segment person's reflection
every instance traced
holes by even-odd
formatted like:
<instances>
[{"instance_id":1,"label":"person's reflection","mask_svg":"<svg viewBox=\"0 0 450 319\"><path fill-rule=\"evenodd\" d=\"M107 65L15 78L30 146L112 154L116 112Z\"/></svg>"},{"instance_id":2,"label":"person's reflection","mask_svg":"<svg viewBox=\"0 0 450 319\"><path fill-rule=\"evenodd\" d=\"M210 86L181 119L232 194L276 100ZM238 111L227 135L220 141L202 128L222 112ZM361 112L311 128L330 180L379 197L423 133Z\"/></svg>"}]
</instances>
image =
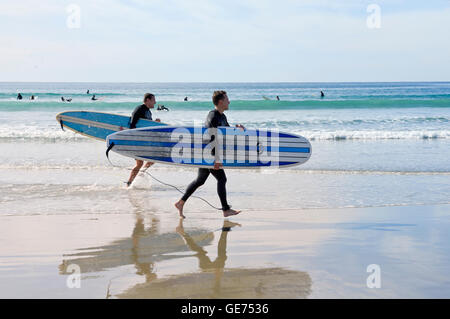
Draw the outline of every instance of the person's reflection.
<instances>
[{"instance_id":1,"label":"person's reflection","mask_svg":"<svg viewBox=\"0 0 450 319\"><path fill-rule=\"evenodd\" d=\"M203 271L215 271L215 277L214 292L219 295L220 291L220 284L227 257L226 253L227 239L228 234L234 226L241 226L240 224L225 220L223 224L222 231L219 239L218 246L218 251L216 259L213 261L207 256L207 252L203 248L196 244L194 240L188 235L184 232L183 223L183 219L180 219L179 224L176 228L176 232L182 237L186 244L192 251L196 252L195 256L199 259L199 268Z\"/></svg>"},{"instance_id":2,"label":"person's reflection","mask_svg":"<svg viewBox=\"0 0 450 319\"><path fill-rule=\"evenodd\" d=\"M147 282L156 279L156 273L154 273L154 262L139 262L140 239L152 236L155 236L158 232L158 227L159 221L157 218L153 217L151 221L151 226L146 230L145 228L144 219L139 212L136 216L136 223L131 236L132 240L131 257L135 266L137 270L136 274L145 276Z\"/></svg>"}]
</instances>

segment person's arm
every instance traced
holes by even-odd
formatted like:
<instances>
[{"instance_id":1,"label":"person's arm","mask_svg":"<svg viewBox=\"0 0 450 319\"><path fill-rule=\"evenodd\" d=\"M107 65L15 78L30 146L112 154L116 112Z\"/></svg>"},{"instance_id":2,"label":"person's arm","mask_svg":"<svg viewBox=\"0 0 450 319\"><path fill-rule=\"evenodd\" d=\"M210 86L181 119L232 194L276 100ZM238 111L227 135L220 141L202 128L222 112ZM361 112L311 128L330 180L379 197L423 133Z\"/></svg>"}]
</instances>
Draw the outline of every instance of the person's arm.
<instances>
[{"instance_id":1,"label":"person's arm","mask_svg":"<svg viewBox=\"0 0 450 319\"><path fill-rule=\"evenodd\" d=\"M222 153L217 150L219 150L218 131L217 127L219 126L219 120L217 116L214 116L211 121L212 127L214 127L215 131L214 133L215 137L213 142L214 144L214 151L215 149L214 156L215 156L214 169L215 170L221 169L223 166L222 161L219 154L221 154Z\"/></svg>"},{"instance_id":2,"label":"person's arm","mask_svg":"<svg viewBox=\"0 0 450 319\"><path fill-rule=\"evenodd\" d=\"M132 129L136 128L136 125L140 117L141 119L142 115L142 112L140 107L136 109L135 110L132 115L130 123L130 129Z\"/></svg>"},{"instance_id":3,"label":"person's arm","mask_svg":"<svg viewBox=\"0 0 450 319\"><path fill-rule=\"evenodd\" d=\"M218 124L218 119L215 113L210 113L208 116L207 122L206 125L209 128L217 128L219 123Z\"/></svg>"},{"instance_id":4,"label":"person's arm","mask_svg":"<svg viewBox=\"0 0 450 319\"><path fill-rule=\"evenodd\" d=\"M209 129L214 129L210 131L212 133L211 136L214 136L214 140L212 141L213 145L212 149L214 152L215 161L214 162L214 169L216 170L221 169L222 165L218 152L216 152L217 148L217 140L218 142L217 135L217 128L219 124L219 121L217 115L216 117L216 113L210 112L208 115L207 120L205 124Z\"/></svg>"}]
</instances>

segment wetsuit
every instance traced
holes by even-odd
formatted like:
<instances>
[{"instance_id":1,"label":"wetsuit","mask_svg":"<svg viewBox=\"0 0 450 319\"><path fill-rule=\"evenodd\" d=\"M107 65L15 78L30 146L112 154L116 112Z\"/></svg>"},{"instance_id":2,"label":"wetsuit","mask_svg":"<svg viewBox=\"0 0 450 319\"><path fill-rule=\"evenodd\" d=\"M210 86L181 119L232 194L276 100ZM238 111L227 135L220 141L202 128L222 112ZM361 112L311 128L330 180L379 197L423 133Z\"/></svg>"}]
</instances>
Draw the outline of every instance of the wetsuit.
<instances>
[{"instance_id":1,"label":"wetsuit","mask_svg":"<svg viewBox=\"0 0 450 319\"><path fill-rule=\"evenodd\" d=\"M199 168L197 177L187 188L185 193L182 198L183 201L187 201L187 200L195 191L199 187L204 184L210 173L217 179L217 190L221 203L223 212L224 211L231 209L227 202L226 195L226 181L227 181L225 173L223 169L217 169L219 170L204 168ZM230 126L225 115L220 113L218 110L211 110L208 115L205 122L205 127L210 128L216 128L219 126Z\"/></svg>"},{"instance_id":2,"label":"wetsuit","mask_svg":"<svg viewBox=\"0 0 450 319\"><path fill-rule=\"evenodd\" d=\"M139 119L142 118L150 120L152 120L152 114L149 108L144 104L141 105L136 107L132 114L130 122L130 129L132 129L136 128L136 125Z\"/></svg>"}]
</instances>

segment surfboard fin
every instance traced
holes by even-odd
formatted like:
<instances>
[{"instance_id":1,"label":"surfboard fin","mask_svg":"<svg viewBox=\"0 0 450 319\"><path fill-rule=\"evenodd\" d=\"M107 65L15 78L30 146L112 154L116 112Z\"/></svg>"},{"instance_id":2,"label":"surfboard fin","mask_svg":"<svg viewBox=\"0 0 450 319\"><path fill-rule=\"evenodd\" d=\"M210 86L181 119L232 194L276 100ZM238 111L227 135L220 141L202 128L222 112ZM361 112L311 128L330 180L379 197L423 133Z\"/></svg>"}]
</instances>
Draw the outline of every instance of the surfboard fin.
<instances>
[{"instance_id":1,"label":"surfboard fin","mask_svg":"<svg viewBox=\"0 0 450 319\"><path fill-rule=\"evenodd\" d=\"M106 151L106 156L109 161L109 153L111 149L116 145L112 142L109 146Z\"/></svg>"},{"instance_id":2,"label":"surfboard fin","mask_svg":"<svg viewBox=\"0 0 450 319\"><path fill-rule=\"evenodd\" d=\"M61 119L59 122L62 130L65 131L63 127L63 122Z\"/></svg>"}]
</instances>

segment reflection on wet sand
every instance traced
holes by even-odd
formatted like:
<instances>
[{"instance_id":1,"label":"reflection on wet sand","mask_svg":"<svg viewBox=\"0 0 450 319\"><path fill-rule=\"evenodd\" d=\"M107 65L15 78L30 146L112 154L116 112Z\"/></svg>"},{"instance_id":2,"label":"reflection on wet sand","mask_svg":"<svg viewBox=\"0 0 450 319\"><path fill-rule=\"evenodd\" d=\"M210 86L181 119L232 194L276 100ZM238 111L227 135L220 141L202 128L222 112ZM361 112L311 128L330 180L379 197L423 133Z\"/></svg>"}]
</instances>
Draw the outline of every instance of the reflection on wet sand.
<instances>
[{"instance_id":1,"label":"reflection on wet sand","mask_svg":"<svg viewBox=\"0 0 450 319\"><path fill-rule=\"evenodd\" d=\"M188 257L179 255L170 255L170 253L176 253L189 251L182 239L175 233L160 233L159 226L160 222L159 218L148 213L150 218L149 226L146 227L144 219L145 211L142 204L139 199L130 194L130 201L133 206L136 219L134 229L130 238L124 238L113 241L111 244L101 246L79 249L79 253L67 254L64 255L66 258L59 267L60 273L64 275L69 274L66 270L69 264L75 264L79 266L82 274L93 272L98 272L122 266L134 264L137 270L137 274L145 276L147 280L153 280L156 276L153 270L154 262L170 259ZM213 240L214 236L213 232L200 229L192 230L193 237L198 240L200 246L209 245Z\"/></svg>"},{"instance_id":2,"label":"reflection on wet sand","mask_svg":"<svg viewBox=\"0 0 450 319\"><path fill-rule=\"evenodd\" d=\"M207 256L207 252L197 243L193 237L185 233L181 219L180 223L176 229L177 233L182 237L189 249L195 252L198 259L201 272L172 276L137 285L118 295L119 298L305 298L311 293L311 277L305 272L296 271L279 268L244 269L225 269L227 237L231 228L241 225L225 220L218 244L217 258L213 261Z\"/></svg>"},{"instance_id":3,"label":"reflection on wet sand","mask_svg":"<svg viewBox=\"0 0 450 319\"><path fill-rule=\"evenodd\" d=\"M211 244L214 238L213 232L201 229L189 230L189 235L184 229L182 219L173 233L161 233L159 218L143 208L147 206L141 202L143 196L130 192L130 201L133 206L136 220L131 238L121 238L106 245L81 249L76 253L64 255L65 259L59 267L60 274L68 276L67 265L76 264L80 267L82 274L93 272L101 272L106 270L128 265L134 265L136 269L136 274L145 277L145 283L138 284L115 296L121 298L305 298L311 293L311 277L305 272L295 271L281 268L233 269L225 269L227 242L228 236L232 228L240 225L227 220L224 221L217 248L217 256L213 262L204 247ZM158 278L155 269L155 263L159 261L184 258L194 256L198 259L200 272L184 274ZM193 251L195 255L181 254L179 253ZM146 227L145 215L151 219Z\"/></svg>"}]
</instances>

